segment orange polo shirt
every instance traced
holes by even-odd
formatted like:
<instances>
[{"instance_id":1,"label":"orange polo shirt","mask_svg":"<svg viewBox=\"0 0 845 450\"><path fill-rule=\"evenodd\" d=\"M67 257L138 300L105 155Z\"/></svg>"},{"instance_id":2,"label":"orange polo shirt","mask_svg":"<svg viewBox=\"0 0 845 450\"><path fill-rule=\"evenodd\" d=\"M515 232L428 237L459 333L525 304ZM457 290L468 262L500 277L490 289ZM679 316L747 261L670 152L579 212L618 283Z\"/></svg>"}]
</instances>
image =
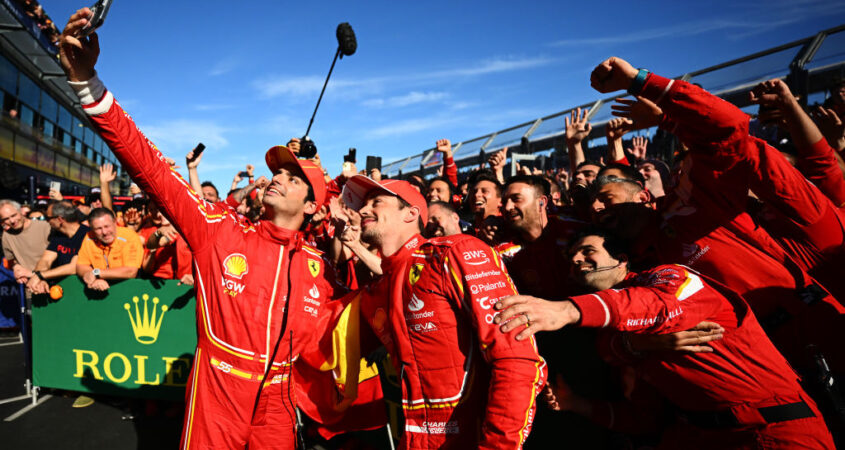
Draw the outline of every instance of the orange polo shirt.
<instances>
[{"instance_id":1,"label":"orange polo shirt","mask_svg":"<svg viewBox=\"0 0 845 450\"><path fill-rule=\"evenodd\" d=\"M77 265L90 265L95 268L100 269L127 267L140 268L144 253L140 239L134 231L125 227L117 227L115 240L110 245L106 246L87 235L83 241L78 254Z\"/></svg>"}]
</instances>

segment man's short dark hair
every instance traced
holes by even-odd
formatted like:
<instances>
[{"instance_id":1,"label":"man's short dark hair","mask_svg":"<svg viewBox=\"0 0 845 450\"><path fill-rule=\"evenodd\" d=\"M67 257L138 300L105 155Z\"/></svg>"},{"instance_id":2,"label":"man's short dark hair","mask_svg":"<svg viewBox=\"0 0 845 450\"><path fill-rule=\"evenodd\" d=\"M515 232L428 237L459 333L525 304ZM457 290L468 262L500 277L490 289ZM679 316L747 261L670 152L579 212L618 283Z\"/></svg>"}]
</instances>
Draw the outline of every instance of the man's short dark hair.
<instances>
[{"instance_id":1,"label":"man's short dark hair","mask_svg":"<svg viewBox=\"0 0 845 450\"><path fill-rule=\"evenodd\" d=\"M623 178L639 183L644 186L645 180L643 176L636 167L630 165L618 163L613 162L606 165L598 172L597 176L601 176L609 170L614 169L619 170L623 174Z\"/></svg>"},{"instance_id":2,"label":"man's short dark hair","mask_svg":"<svg viewBox=\"0 0 845 450\"><path fill-rule=\"evenodd\" d=\"M457 211L453 205L447 202L439 201L433 201L428 204L429 209L430 211L433 206L438 206L445 209L451 213L453 213L457 214Z\"/></svg>"},{"instance_id":3,"label":"man's short dark hair","mask_svg":"<svg viewBox=\"0 0 845 450\"><path fill-rule=\"evenodd\" d=\"M476 172L469 178L468 182L470 192L475 186L475 185L482 181L487 181L492 182L495 186L497 194L500 198L502 196L503 188L496 176L492 171L487 169L483 169Z\"/></svg>"},{"instance_id":4,"label":"man's short dark hair","mask_svg":"<svg viewBox=\"0 0 845 450\"><path fill-rule=\"evenodd\" d=\"M94 220L100 217L105 216L110 216L114 221L115 215L111 210L106 208L101 207L99 208L95 208L89 213L88 217L89 225Z\"/></svg>"},{"instance_id":5,"label":"man's short dark hair","mask_svg":"<svg viewBox=\"0 0 845 450\"><path fill-rule=\"evenodd\" d=\"M618 237L606 230L594 226L590 226L580 232L572 242L574 244L586 237L591 236L595 236L602 237L604 240L603 246L613 258L619 260L622 255L629 255L629 245L627 241Z\"/></svg>"},{"instance_id":6,"label":"man's short dark hair","mask_svg":"<svg viewBox=\"0 0 845 450\"><path fill-rule=\"evenodd\" d=\"M579 163L576 167L576 171L581 169L583 166L590 165L596 166L600 168L604 167L603 166L602 164L596 161L592 160L586 160Z\"/></svg>"},{"instance_id":7,"label":"man's short dark hair","mask_svg":"<svg viewBox=\"0 0 845 450\"><path fill-rule=\"evenodd\" d=\"M219 192L215 185L210 181L206 181L201 183L201 187L210 187L214 189L216 195L219 197Z\"/></svg>"},{"instance_id":8,"label":"man's short dark hair","mask_svg":"<svg viewBox=\"0 0 845 450\"><path fill-rule=\"evenodd\" d=\"M72 202L65 200L60 200L51 204L53 217L60 217L67 222L73 223L77 223L82 221L84 217L74 205Z\"/></svg>"},{"instance_id":9,"label":"man's short dark hair","mask_svg":"<svg viewBox=\"0 0 845 450\"><path fill-rule=\"evenodd\" d=\"M510 178L505 185L504 189L506 190L511 185L517 183L523 183L533 187L538 197L543 196L550 196L551 188L549 182L544 177L537 175L526 175L522 174Z\"/></svg>"},{"instance_id":10,"label":"man's short dark hair","mask_svg":"<svg viewBox=\"0 0 845 450\"><path fill-rule=\"evenodd\" d=\"M396 197L398 200L400 205L399 209L403 209L412 207L412 205L400 197ZM418 217L418 226L419 232L421 235L424 231L425 227L421 214ZM422 213L421 210L420 213Z\"/></svg>"},{"instance_id":11,"label":"man's short dark hair","mask_svg":"<svg viewBox=\"0 0 845 450\"><path fill-rule=\"evenodd\" d=\"M628 191L633 195L642 191L645 189L643 184L637 182L629 179L610 175L599 175L596 179L591 188L593 189L593 193L597 193L605 185L617 183L623 183Z\"/></svg>"}]
</instances>

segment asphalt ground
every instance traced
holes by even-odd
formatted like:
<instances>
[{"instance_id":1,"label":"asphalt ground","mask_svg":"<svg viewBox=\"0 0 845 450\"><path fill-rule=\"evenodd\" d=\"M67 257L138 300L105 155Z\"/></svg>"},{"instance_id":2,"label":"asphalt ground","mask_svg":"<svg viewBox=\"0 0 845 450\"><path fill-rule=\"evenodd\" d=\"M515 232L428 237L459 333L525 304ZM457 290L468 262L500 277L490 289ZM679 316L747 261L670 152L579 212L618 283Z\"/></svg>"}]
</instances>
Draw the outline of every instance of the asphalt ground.
<instances>
[{"instance_id":1,"label":"asphalt ground","mask_svg":"<svg viewBox=\"0 0 845 450\"><path fill-rule=\"evenodd\" d=\"M82 408L71 407L78 393L46 389L41 391L38 405L21 414L21 410L32 404L31 398L0 404L0 449L116 449L178 449L182 420L182 405L163 402L153 402L94 396L95 404ZM26 372L24 347L17 339L1 338L0 343L0 401L26 394L25 386Z\"/></svg>"}]
</instances>

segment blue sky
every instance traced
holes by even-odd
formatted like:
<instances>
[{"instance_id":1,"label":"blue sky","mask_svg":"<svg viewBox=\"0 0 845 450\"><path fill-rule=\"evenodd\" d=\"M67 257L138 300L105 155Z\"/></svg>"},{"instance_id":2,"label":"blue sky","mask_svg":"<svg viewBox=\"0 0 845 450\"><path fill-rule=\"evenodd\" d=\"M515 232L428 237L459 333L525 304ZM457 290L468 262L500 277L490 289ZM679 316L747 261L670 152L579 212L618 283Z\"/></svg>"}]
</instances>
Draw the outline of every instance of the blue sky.
<instances>
[{"instance_id":1,"label":"blue sky","mask_svg":"<svg viewBox=\"0 0 845 450\"><path fill-rule=\"evenodd\" d=\"M100 29L101 55L97 72L138 125L168 155L179 161L200 140L208 146L199 169L202 180L210 179L225 193L234 174L248 163L257 164L259 174L268 174L262 158L267 148L303 134L336 48L335 27L344 20L354 26L359 52L338 62L310 134L318 146L324 164L333 175L338 173L347 147L357 147L360 167L368 154L382 156L385 162L430 148L439 137L462 141L599 98L589 86L589 70L606 57L616 55L661 74L674 76L815 34L819 30L845 23L845 3L833 1L793 0L694 2L673 1L537 2L334 2L135 1L115 0L105 25ZM59 25L79 6L66 0L42 0L43 7Z\"/></svg>"}]
</instances>

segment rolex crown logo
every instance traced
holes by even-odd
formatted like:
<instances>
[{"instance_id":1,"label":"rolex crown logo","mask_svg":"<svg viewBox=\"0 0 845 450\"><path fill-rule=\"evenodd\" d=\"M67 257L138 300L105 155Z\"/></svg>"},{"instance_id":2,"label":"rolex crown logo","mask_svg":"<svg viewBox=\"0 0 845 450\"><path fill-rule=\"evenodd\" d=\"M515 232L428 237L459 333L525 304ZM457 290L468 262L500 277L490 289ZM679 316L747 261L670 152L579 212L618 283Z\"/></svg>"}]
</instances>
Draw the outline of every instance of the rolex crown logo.
<instances>
[{"instance_id":1,"label":"rolex crown logo","mask_svg":"<svg viewBox=\"0 0 845 450\"><path fill-rule=\"evenodd\" d=\"M148 310L149 294L142 294L143 304L143 317L141 315L138 304L140 299L136 296L131 300L134 304L135 313L134 318L131 311L131 307L128 302L124 304L124 308L128 313L134 335L137 341L147 345L152 344L157 340L164 314L169 308L165 305L161 305L161 314L157 316L156 308L160 300L156 296L152 300L153 305L151 315Z\"/></svg>"}]
</instances>

